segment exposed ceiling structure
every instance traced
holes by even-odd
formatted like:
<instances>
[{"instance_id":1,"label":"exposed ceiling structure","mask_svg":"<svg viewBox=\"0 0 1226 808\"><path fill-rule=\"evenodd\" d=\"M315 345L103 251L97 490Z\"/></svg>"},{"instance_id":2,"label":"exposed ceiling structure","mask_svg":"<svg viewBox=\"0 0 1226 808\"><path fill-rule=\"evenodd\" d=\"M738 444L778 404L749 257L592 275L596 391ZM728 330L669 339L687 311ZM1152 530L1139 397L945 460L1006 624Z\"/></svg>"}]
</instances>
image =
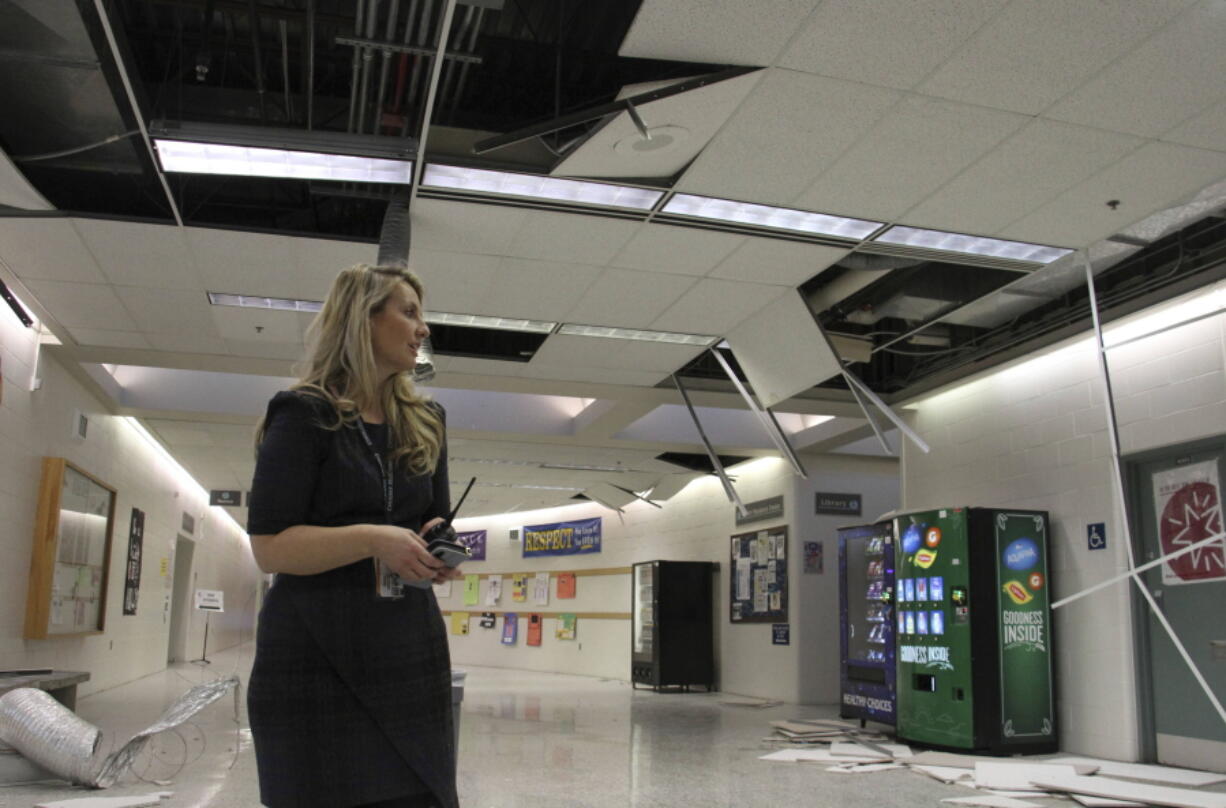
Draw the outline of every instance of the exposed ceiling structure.
<instances>
[{"instance_id":1,"label":"exposed ceiling structure","mask_svg":"<svg viewBox=\"0 0 1226 808\"><path fill-rule=\"evenodd\" d=\"M851 372L894 403L1086 328L1083 250L1088 253L1103 302L1114 316L1217 279L1226 269L1226 0L745 0L735 3L663 0L0 0L0 277L61 345L52 348L120 412L139 416L206 488L245 489L252 474L251 428L271 393L287 385L311 312L340 267L374 259L388 199L406 199L411 213L411 264L426 282L438 373L430 391L449 408L453 483L479 477L465 510L471 515L558 505L578 496L674 489L710 465L671 377L682 378L715 449L730 461L778 453L711 351L745 378L734 351L709 346L754 328L797 294ZM411 161L409 184L172 171L169 148L186 140ZM797 449L881 454L851 393L837 376L799 380L802 390L774 408L780 427ZM806 329L781 342L781 358L823 350ZM210 304L209 293L239 296L272 308Z\"/></svg>"}]
</instances>

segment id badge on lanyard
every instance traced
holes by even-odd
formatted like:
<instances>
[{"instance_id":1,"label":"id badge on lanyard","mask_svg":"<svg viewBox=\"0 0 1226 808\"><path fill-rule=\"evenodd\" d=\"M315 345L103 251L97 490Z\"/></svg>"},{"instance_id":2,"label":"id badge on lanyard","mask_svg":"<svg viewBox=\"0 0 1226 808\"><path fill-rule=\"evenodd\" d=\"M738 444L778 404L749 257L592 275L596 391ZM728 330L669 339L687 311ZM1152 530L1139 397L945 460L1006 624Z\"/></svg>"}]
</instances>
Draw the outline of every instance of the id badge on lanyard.
<instances>
[{"instance_id":1,"label":"id badge on lanyard","mask_svg":"<svg viewBox=\"0 0 1226 808\"><path fill-rule=\"evenodd\" d=\"M394 499L394 472L390 459L385 460L383 456L374 446L360 418L356 422L363 440L373 455L380 472L384 503L384 522L391 525ZM378 557L374 557L375 581L375 595L377 599L392 600L403 598L404 581L384 564Z\"/></svg>"}]
</instances>

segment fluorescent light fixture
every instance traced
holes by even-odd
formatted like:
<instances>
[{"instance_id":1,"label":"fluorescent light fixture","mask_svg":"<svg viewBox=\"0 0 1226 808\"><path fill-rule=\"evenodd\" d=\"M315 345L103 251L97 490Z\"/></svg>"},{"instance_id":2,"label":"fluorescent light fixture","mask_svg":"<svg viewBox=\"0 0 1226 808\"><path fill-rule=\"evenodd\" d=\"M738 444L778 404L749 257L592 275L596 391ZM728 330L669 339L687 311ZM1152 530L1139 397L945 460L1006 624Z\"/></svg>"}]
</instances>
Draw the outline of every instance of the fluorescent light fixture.
<instances>
[{"instance_id":1,"label":"fluorescent light fixture","mask_svg":"<svg viewBox=\"0 0 1226 808\"><path fill-rule=\"evenodd\" d=\"M427 164L421 186L471 191L506 196L511 196L607 207L651 210L663 195L662 191L619 185L555 178L546 176L432 164Z\"/></svg>"},{"instance_id":2,"label":"fluorescent light fixture","mask_svg":"<svg viewBox=\"0 0 1226 808\"><path fill-rule=\"evenodd\" d=\"M900 226L894 226L873 240L877 242L912 246L935 250L996 257L1013 260L1047 264L1073 252L1069 249L940 231Z\"/></svg>"},{"instance_id":3,"label":"fluorescent light fixture","mask_svg":"<svg viewBox=\"0 0 1226 808\"><path fill-rule=\"evenodd\" d=\"M164 170L170 172L318 180L346 181L393 184L411 184L412 165L410 161L317 152L241 146L179 140L153 139Z\"/></svg>"},{"instance_id":4,"label":"fluorescent light fixture","mask_svg":"<svg viewBox=\"0 0 1226 808\"><path fill-rule=\"evenodd\" d=\"M208 292L209 301L212 305L217 305L315 313L321 310L323 304L319 301L286 299L225 293Z\"/></svg>"},{"instance_id":5,"label":"fluorescent light fixture","mask_svg":"<svg viewBox=\"0 0 1226 808\"><path fill-rule=\"evenodd\" d=\"M558 326L557 322L540 321L514 318L505 318L468 314L460 314L428 311L425 318L427 323L523 332L550 334Z\"/></svg>"},{"instance_id":6,"label":"fluorescent light fixture","mask_svg":"<svg viewBox=\"0 0 1226 808\"><path fill-rule=\"evenodd\" d=\"M546 334L551 333L558 326L556 322L540 321L512 318L501 318L478 315L434 312L427 312L425 318L427 323ZM207 292L211 304L218 305L314 313L321 310L323 302L212 292Z\"/></svg>"},{"instance_id":7,"label":"fluorescent light fixture","mask_svg":"<svg viewBox=\"0 0 1226 808\"><path fill-rule=\"evenodd\" d=\"M880 228L884 223L811 212L687 194L675 194L665 206L663 212L712 220L733 222L766 228L832 236L856 240L862 240Z\"/></svg>"},{"instance_id":8,"label":"fluorescent light fixture","mask_svg":"<svg viewBox=\"0 0 1226 808\"><path fill-rule=\"evenodd\" d=\"M627 469L617 466L610 466L588 465L557 463L540 463L539 468L544 469L586 471L624 473Z\"/></svg>"},{"instance_id":9,"label":"fluorescent light fixture","mask_svg":"<svg viewBox=\"0 0 1226 808\"><path fill-rule=\"evenodd\" d=\"M486 482L476 482L475 487L511 488L516 489L550 490L561 491L581 491L585 488L576 486L559 486L530 484L508 483Z\"/></svg>"},{"instance_id":10,"label":"fluorescent light fixture","mask_svg":"<svg viewBox=\"0 0 1226 808\"><path fill-rule=\"evenodd\" d=\"M568 335L632 340L701 346L705 347L711 345L721 337L714 336L631 329L592 325L564 323L559 327L557 333Z\"/></svg>"}]
</instances>

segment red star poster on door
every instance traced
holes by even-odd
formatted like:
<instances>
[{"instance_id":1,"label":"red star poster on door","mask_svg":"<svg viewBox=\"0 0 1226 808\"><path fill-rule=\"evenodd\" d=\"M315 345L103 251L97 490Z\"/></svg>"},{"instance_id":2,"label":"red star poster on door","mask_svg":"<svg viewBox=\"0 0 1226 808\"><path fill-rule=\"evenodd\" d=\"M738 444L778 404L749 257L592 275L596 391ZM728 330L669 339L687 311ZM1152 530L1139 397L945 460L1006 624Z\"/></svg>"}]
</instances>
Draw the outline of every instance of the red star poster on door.
<instances>
[{"instance_id":1,"label":"red star poster on door","mask_svg":"<svg viewBox=\"0 0 1226 808\"><path fill-rule=\"evenodd\" d=\"M1207 461L1156 473L1152 476L1155 510L1157 515L1159 540L1164 556L1223 532L1223 525L1220 489L1216 461ZM1217 541L1188 552L1163 564L1162 569L1163 583L1167 585L1186 584L1226 580L1226 542Z\"/></svg>"}]
</instances>

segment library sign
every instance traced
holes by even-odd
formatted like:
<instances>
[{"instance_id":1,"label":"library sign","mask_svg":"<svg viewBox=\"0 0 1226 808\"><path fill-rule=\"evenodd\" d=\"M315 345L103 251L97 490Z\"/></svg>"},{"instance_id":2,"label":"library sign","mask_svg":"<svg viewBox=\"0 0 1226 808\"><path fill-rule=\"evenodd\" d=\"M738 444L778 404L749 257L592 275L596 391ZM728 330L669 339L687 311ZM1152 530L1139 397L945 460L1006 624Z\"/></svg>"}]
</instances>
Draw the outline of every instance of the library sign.
<instances>
[{"instance_id":1,"label":"library sign","mask_svg":"<svg viewBox=\"0 0 1226 808\"><path fill-rule=\"evenodd\" d=\"M523 527L523 557L599 553L601 549L601 516L590 519Z\"/></svg>"}]
</instances>

